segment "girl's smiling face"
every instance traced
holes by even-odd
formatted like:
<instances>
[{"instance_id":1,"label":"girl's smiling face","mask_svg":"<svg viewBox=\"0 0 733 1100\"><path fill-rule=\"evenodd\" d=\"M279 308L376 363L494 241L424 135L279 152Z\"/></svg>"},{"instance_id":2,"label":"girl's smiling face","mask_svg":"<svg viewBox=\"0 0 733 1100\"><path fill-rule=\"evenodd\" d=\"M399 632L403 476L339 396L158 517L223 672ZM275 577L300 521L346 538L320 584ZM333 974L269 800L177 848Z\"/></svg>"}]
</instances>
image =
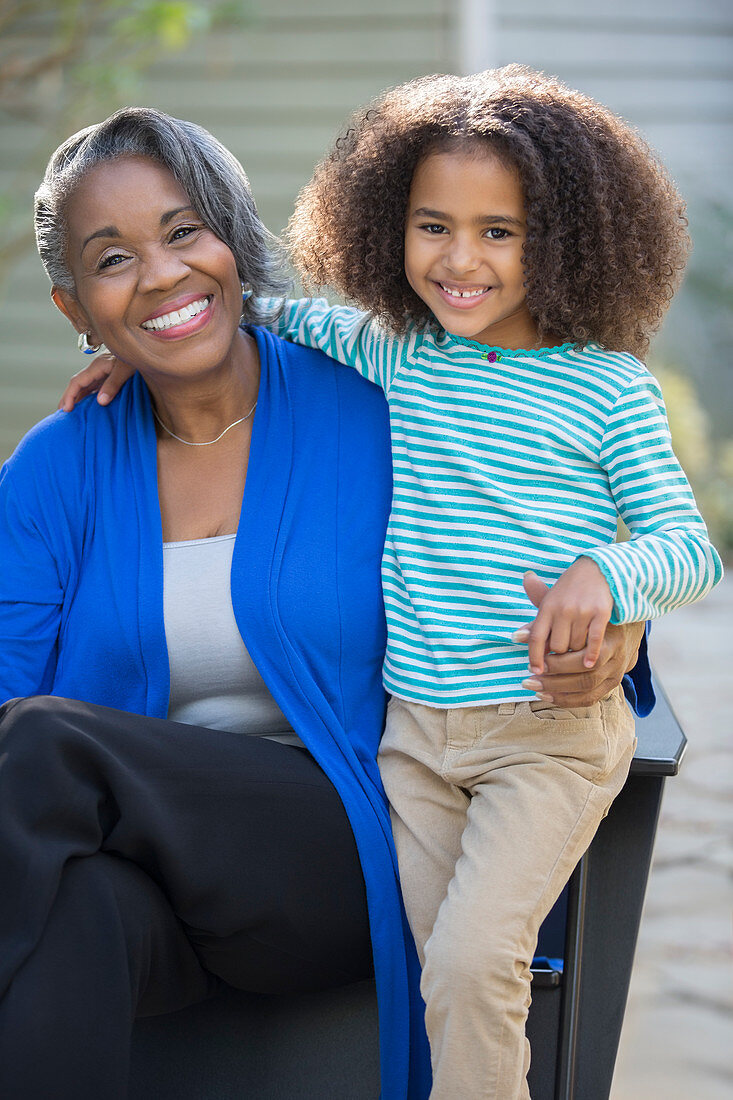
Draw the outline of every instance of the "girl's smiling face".
<instances>
[{"instance_id":1,"label":"girl's smiling face","mask_svg":"<svg viewBox=\"0 0 733 1100\"><path fill-rule=\"evenodd\" d=\"M97 165L82 180L68 201L68 261L74 278L76 294L56 289L53 297L79 331L90 331L94 342L103 342L115 356L147 375L193 377L225 364L237 351L242 302L240 281L232 251L203 223L181 186L167 169L150 159L130 155Z\"/></svg>"},{"instance_id":2,"label":"girl's smiling face","mask_svg":"<svg viewBox=\"0 0 733 1100\"><path fill-rule=\"evenodd\" d=\"M405 238L405 272L409 283L446 331L485 344L509 348L531 348L537 346L538 332L526 305L525 273L522 256L527 229L523 195L519 175L490 153L480 150L430 153L419 163L413 176L408 203Z\"/></svg>"}]
</instances>

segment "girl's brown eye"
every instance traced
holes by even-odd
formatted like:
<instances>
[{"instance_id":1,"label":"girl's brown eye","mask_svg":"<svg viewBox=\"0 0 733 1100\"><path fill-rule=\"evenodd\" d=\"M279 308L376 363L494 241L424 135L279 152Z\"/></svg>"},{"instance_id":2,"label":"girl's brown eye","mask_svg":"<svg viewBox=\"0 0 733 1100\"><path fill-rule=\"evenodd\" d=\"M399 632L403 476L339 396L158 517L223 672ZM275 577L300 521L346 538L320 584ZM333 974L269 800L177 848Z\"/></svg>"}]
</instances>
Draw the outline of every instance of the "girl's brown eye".
<instances>
[{"instance_id":1,"label":"girl's brown eye","mask_svg":"<svg viewBox=\"0 0 733 1100\"><path fill-rule=\"evenodd\" d=\"M171 240L183 239L194 232L200 227L197 226L181 226L176 229L171 236Z\"/></svg>"}]
</instances>

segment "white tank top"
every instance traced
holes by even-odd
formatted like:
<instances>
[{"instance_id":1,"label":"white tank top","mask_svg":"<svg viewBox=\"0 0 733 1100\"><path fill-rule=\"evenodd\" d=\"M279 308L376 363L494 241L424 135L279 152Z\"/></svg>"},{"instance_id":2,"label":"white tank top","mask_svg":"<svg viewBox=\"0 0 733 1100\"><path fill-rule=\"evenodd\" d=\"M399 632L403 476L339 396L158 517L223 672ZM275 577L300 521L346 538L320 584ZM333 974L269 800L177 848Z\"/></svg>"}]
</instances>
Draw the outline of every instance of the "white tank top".
<instances>
[{"instance_id":1,"label":"white tank top","mask_svg":"<svg viewBox=\"0 0 733 1100\"><path fill-rule=\"evenodd\" d=\"M264 737L302 747L302 742L290 725L259 674L241 638L233 612L230 580L233 551L236 535L223 536L189 541L164 543L164 620L170 667L170 695L168 718L184 723Z\"/></svg>"}]
</instances>

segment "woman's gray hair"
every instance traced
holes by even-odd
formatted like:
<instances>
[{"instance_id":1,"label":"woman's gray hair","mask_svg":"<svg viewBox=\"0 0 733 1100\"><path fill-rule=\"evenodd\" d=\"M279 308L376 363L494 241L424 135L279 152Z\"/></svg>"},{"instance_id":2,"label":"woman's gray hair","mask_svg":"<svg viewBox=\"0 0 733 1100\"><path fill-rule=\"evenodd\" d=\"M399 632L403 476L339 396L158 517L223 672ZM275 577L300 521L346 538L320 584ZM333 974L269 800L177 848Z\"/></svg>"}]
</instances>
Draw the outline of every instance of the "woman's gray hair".
<instances>
[{"instance_id":1,"label":"woman's gray hair","mask_svg":"<svg viewBox=\"0 0 733 1100\"><path fill-rule=\"evenodd\" d=\"M131 107L120 110L100 124L87 127L66 140L51 157L42 183L35 196L34 216L37 248L51 283L72 293L76 292L67 257L68 237L66 214L67 201L84 176L96 165L124 156L142 156L155 160L173 175L208 228L232 250L240 278L252 287L253 296L243 304L243 320L256 324L271 318L272 311L265 316L257 301L259 297L283 297L290 287L285 249L259 218L246 174L237 159L205 129L191 122L178 120L152 108Z\"/></svg>"}]
</instances>

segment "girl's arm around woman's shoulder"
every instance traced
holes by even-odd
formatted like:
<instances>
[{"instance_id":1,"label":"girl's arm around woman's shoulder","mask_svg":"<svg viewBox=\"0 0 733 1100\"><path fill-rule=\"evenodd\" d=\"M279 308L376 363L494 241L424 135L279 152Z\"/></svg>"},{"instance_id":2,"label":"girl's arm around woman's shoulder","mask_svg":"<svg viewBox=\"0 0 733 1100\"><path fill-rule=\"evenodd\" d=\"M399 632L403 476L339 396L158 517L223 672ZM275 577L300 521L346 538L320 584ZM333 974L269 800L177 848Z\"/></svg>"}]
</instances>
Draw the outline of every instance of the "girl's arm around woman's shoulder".
<instances>
[{"instance_id":1,"label":"girl's arm around woman's shoulder","mask_svg":"<svg viewBox=\"0 0 733 1100\"><path fill-rule=\"evenodd\" d=\"M275 320L266 326L278 335L293 342L319 350L342 364L353 367L388 393L390 384L404 362L407 340L390 332L370 314L348 306L330 305L325 298L304 298L296 300L284 300ZM267 309L274 310L278 303L275 299L265 299L261 302Z\"/></svg>"},{"instance_id":2,"label":"girl's arm around woman's shoulder","mask_svg":"<svg viewBox=\"0 0 733 1100\"><path fill-rule=\"evenodd\" d=\"M260 299L263 311L276 318L263 326L284 339L321 351L336 361L352 367L387 393L391 383L405 360L407 340L391 333L368 314L346 306L330 306L326 299L304 299L295 300ZM108 405L134 371L109 354L102 354L73 376L66 387L59 403L59 409L69 411L86 396L96 393L98 404Z\"/></svg>"},{"instance_id":3,"label":"girl's arm around woman's shoulder","mask_svg":"<svg viewBox=\"0 0 733 1100\"><path fill-rule=\"evenodd\" d=\"M69 412L86 397L95 394L98 404L104 406L110 404L127 380L135 373L133 369L110 354L105 352L95 357L92 362L74 374L65 388L58 405L59 411Z\"/></svg>"}]
</instances>

